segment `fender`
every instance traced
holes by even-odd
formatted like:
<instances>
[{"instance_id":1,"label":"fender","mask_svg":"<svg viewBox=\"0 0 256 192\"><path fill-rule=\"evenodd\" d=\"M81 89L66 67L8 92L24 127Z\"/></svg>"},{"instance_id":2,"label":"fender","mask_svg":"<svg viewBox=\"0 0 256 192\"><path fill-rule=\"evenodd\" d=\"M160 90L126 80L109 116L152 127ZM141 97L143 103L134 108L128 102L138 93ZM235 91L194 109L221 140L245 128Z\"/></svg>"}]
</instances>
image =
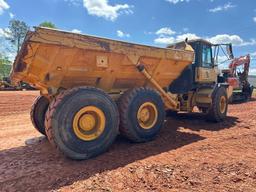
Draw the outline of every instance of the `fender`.
<instances>
[{"instance_id":1,"label":"fender","mask_svg":"<svg viewBox=\"0 0 256 192\"><path fill-rule=\"evenodd\" d=\"M213 96L218 88L222 87L226 89L226 91L228 99L232 96L233 91L233 87L228 83L218 83L214 86L212 94L210 95Z\"/></svg>"}]
</instances>

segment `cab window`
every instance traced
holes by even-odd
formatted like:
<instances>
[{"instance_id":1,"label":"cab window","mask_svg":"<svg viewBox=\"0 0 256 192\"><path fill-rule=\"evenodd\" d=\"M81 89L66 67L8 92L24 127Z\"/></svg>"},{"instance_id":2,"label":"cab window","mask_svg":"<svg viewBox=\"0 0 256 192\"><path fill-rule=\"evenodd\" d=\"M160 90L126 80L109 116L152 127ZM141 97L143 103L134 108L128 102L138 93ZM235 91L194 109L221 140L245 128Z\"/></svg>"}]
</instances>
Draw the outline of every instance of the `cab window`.
<instances>
[{"instance_id":1,"label":"cab window","mask_svg":"<svg viewBox=\"0 0 256 192\"><path fill-rule=\"evenodd\" d=\"M204 45L203 44L202 55L202 67L208 68L212 68L212 52L211 47Z\"/></svg>"}]
</instances>

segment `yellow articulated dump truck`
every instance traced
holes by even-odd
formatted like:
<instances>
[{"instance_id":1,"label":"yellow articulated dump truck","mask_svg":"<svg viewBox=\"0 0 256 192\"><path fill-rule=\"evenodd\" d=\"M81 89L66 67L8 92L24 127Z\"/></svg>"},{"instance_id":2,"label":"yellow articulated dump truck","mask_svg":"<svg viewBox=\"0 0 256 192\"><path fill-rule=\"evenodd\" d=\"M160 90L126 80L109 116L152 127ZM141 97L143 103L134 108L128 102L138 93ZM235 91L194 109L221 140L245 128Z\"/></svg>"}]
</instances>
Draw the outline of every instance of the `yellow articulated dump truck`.
<instances>
[{"instance_id":1,"label":"yellow articulated dump truck","mask_svg":"<svg viewBox=\"0 0 256 192\"><path fill-rule=\"evenodd\" d=\"M198 41L197 54L192 47L194 42L184 42L165 48L160 48L135 44L91 36L78 34L52 29L38 27L33 31L28 32L21 49L15 60L11 74L12 83L16 84L22 81L40 90L40 95L32 105L31 118L35 128L47 137L51 144L67 156L73 159L87 159L100 154L107 150L119 133L135 142L145 142L153 139L162 127L167 113L183 111L192 112L195 107L205 113L207 118L216 122L221 121L226 117L228 104L228 94L229 86L222 82L218 82L216 67L213 63L211 45L203 40Z\"/></svg>"}]
</instances>

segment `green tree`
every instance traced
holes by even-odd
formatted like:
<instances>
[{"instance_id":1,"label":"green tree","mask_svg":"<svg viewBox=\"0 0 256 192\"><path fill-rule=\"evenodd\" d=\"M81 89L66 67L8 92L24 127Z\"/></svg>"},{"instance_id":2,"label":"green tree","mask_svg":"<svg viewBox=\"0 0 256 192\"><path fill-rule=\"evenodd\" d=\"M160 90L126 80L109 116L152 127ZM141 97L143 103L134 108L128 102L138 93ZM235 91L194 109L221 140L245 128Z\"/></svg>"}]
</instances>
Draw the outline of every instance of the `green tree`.
<instances>
[{"instance_id":1,"label":"green tree","mask_svg":"<svg viewBox=\"0 0 256 192\"><path fill-rule=\"evenodd\" d=\"M6 34L6 39L9 40L14 47L17 53L18 53L20 49L25 36L29 29L29 26L23 21L13 19L9 22L9 26L7 30L5 31L7 35Z\"/></svg>"},{"instance_id":2,"label":"green tree","mask_svg":"<svg viewBox=\"0 0 256 192\"><path fill-rule=\"evenodd\" d=\"M47 21L43 22L38 26L42 27L55 28L56 28L55 24L51 22Z\"/></svg>"},{"instance_id":3,"label":"green tree","mask_svg":"<svg viewBox=\"0 0 256 192\"><path fill-rule=\"evenodd\" d=\"M0 78L1 78L9 76L11 68L11 62L7 57L0 54Z\"/></svg>"}]
</instances>

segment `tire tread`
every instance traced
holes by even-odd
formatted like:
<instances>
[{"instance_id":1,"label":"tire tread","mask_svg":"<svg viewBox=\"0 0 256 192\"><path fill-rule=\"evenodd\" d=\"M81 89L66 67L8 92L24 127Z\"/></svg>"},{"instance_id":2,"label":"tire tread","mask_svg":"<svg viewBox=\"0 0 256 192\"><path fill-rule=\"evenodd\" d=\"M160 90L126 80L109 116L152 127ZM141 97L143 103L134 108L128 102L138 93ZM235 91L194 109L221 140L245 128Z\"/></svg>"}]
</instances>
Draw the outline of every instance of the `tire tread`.
<instances>
[{"instance_id":1,"label":"tire tread","mask_svg":"<svg viewBox=\"0 0 256 192\"><path fill-rule=\"evenodd\" d=\"M131 129L129 129L129 119L125 116L121 114L127 114L130 106L131 102L136 95L140 92L148 92L146 91L157 92L153 89L148 87L139 87L137 88L131 89L127 91L120 97L118 101L118 105L120 117L120 131L121 135L125 136L125 137L134 142L141 142L141 138L135 135Z\"/></svg>"},{"instance_id":2,"label":"tire tread","mask_svg":"<svg viewBox=\"0 0 256 192\"><path fill-rule=\"evenodd\" d=\"M45 124L46 136L47 134L48 139L52 146L56 148L58 152L64 155L66 154L58 147L56 140L55 142L54 131L52 125L52 121L56 110L61 104L64 98L68 97L74 93L79 91L80 90L85 89L99 92L105 95L105 92L97 88L93 87L90 87L84 86L82 87L77 87L66 90L63 91L53 98L53 99L50 104L46 113ZM118 117L118 122L119 120L119 115ZM109 98L111 99L110 96Z\"/></svg>"}]
</instances>

